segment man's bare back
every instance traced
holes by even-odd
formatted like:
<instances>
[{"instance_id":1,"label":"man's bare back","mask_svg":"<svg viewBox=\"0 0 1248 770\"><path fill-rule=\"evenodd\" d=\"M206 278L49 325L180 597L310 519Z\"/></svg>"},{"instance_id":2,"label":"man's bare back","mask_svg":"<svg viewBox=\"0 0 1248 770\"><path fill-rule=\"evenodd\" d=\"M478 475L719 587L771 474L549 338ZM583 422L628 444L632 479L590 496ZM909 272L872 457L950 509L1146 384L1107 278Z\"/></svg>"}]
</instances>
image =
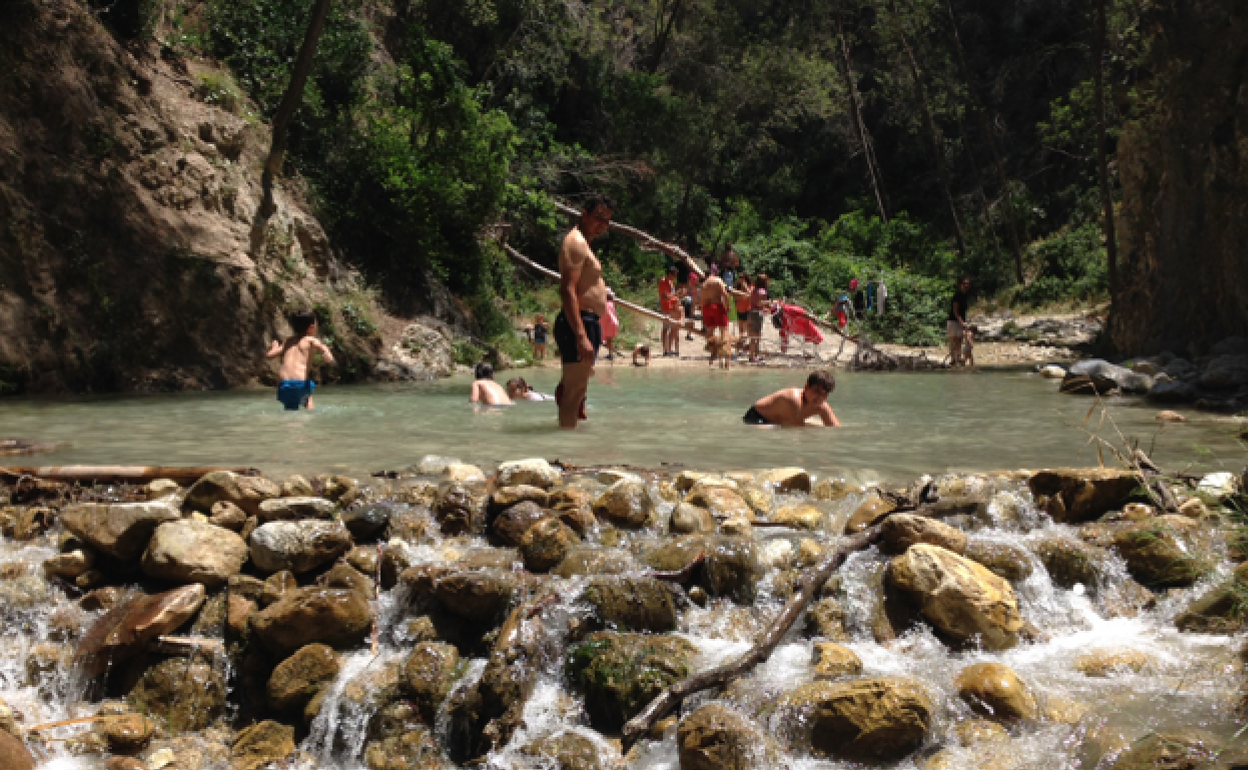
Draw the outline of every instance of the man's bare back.
<instances>
[{"instance_id":1,"label":"man's bare back","mask_svg":"<svg viewBox=\"0 0 1248 770\"><path fill-rule=\"evenodd\" d=\"M281 380L306 380L309 361L313 353L318 352L331 364L334 360L329 348L316 338L311 336L295 336L287 339L284 343L274 340L267 355L268 358L281 357L279 376Z\"/></svg>"},{"instance_id":2,"label":"man's bare back","mask_svg":"<svg viewBox=\"0 0 1248 770\"><path fill-rule=\"evenodd\" d=\"M700 299L702 306L713 304L719 304L727 307L729 300L728 292L722 280L716 275L710 275L702 285Z\"/></svg>"},{"instance_id":3,"label":"man's bare back","mask_svg":"<svg viewBox=\"0 0 1248 770\"><path fill-rule=\"evenodd\" d=\"M498 383L492 380L478 380L473 383L470 402L494 406L509 405L514 404L505 389Z\"/></svg>"}]
</instances>

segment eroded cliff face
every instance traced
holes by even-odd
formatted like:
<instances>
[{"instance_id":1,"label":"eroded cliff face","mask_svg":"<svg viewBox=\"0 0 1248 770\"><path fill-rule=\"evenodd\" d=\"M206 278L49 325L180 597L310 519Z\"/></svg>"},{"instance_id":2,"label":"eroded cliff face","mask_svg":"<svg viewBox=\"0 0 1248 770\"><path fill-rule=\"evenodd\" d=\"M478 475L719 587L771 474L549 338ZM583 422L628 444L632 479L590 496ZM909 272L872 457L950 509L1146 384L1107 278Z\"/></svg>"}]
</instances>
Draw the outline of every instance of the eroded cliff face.
<instances>
[{"instance_id":1,"label":"eroded cliff face","mask_svg":"<svg viewBox=\"0 0 1248 770\"><path fill-rule=\"evenodd\" d=\"M1187 355L1202 355L1217 341L1232 335L1248 337L1248 4L1241 0L1159 0L1155 14L1154 67L1157 102L1151 113L1129 127L1120 145L1119 160L1123 194L1121 214L1122 276L1110 324L1111 342L1123 354L1146 354L1168 350Z\"/></svg>"},{"instance_id":2,"label":"eroded cliff face","mask_svg":"<svg viewBox=\"0 0 1248 770\"><path fill-rule=\"evenodd\" d=\"M278 192L279 212L266 221L257 218L260 167L269 142L267 126L196 99L203 64L165 60L121 46L82 4L66 0L13 0L0 5L0 296L0 385L39 391L156 390L246 385L273 379L273 368L262 359L268 340L290 333L284 317L293 310L314 307L331 322L321 332L332 335L344 361L324 377L366 377L382 345L379 329L390 324L351 272L338 265L325 233L294 190Z\"/></svg>"}]
</instances>

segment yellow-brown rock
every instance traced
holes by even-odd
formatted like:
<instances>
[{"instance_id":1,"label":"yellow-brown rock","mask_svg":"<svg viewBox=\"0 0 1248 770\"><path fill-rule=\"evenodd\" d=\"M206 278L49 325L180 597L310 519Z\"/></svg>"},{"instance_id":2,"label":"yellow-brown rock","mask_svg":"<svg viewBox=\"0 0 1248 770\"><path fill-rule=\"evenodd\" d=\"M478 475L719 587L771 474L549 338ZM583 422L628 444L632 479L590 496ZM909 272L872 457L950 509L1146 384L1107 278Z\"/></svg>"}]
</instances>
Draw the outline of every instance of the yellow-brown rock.
<instances>
[{"instance_id":1,"label":"yellow-brown rock","mask_svg":"<svg viewBox=\"0 0 1248 770\"><path fill-rule=\"evenodd\" d=\"M1003 720L1034 719L1038 714L1037 702L1030 690L1010 667L995 662L978 662L963 669L954 682L959 695L978 714L992 719Z\"/></svg>"},{"instance_id":2,"label":"yellow-brown rock","mask_svg":"<svg viewBox=\"0 0 1248 770\"><path fill-rule=\"evenodd\" d=\"M820 679L832 679L861 674L863 666L859 657L849 648L833 642L815 642L813 653L813 660L816 677Z\"/></svg>"},{"instance_id":3,"label":"yellow-brown rock","mask_svg":"<svg viewBox=\"0 0 1248 770\"><path fill-rule=\"evenodd\" d=\"M1126 673L1139 673L1152 663L1152 658L1145 652L1129 648L1098 648L1076 657L1074 664L1076 669L1087 676L1094 677L1105 677Z\"/></svg>"},{"instance_id":4,"label":"yellow-brown rock","mask_svg":"<svg viewBox=\"0 0 1248 770\"><path fill-rule=\"evenodd\" d=\"M796 529L811 531L818 529L824 515L818 508L807 504L796 504L782 507L769 517L769 521Z\"/></svg>"},{"instance_id":5,"label":"yellow-brown rock","mask_svg":"<svg viewBox=\"0 0 1248 770\"><path fill-rule=\"evenodd\" d=\"M897 513L887 518L881 525L881 551L889 555L900 555L913 545L924 543L938 546L957 554L961 554L966 550L968 539L964 533L940 521L912 514Z\"/></svg>"},{"instance_id":6,"label":"yellow-brown rock","mask_svg":"<svg viewBox=\"0 0 1248 770\"><path fill-rule=\"evenodd\" d=\"M725 487L705 486L700 482L689 494L686 498L686 502L709 510L713 515L731 518L743 518L749 521L754 519L753 509L734 491Z\"/></svg>"},{"instance_id":7,"label":"yellow-brown rock","mask_svg":"<svg viewBox=\"0 0 1248 770\"><path fill-rule=\"evenodd\" d=\"M894 506L877 495L873 494L867 497L858 507L851 516L846 525L846 532L851 534L859 532L871 526L877 519L894 510Z\"/></svg>"},{"instance_id":8,"label":"yellow-brown rock","mask_svg":"<svg viewBox=\"0 0 1248 770\"><path fill-rule=\"evenodd\" d=\"M883 763L897 761L918 749L930 728L934 709L933 704L920 684L904 677L887 676L866 678L837 683L821 681L803 685L784 695L777 706L781 712L796 712L795 718L808 719L813 728L811 747L814 753L860 762Z\"/></svg>"}]
</instances>

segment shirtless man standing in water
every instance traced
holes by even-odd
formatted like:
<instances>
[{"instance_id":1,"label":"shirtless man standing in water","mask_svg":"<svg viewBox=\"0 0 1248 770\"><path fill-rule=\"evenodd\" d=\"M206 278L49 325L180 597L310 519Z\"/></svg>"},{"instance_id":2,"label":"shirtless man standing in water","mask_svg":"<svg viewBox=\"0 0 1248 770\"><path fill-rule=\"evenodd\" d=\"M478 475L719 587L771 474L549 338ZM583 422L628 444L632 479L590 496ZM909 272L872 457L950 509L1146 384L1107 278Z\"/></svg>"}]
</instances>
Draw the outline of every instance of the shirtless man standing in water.
<instances>
[{"instance_id":1,"label":"shirtless man standing in water","mask_svg":"<svg viewBox=\"0 0 1248 770\"><path fill-rule=\"evenodd\" d=\"M556 391L560 428L575 429L578 419L585 419L584 408L589 378L593 373L597 351L603 339L599 319L605 311L606 288L601 278L601 264L590 248L590 242L608 231L613 205L606 197L592 197L586 203L578 224L566 236L559 251L560 293L562 308L553 325L553 335L559 348L562 362L562 379Z\"/></svg>"}]
</instances>

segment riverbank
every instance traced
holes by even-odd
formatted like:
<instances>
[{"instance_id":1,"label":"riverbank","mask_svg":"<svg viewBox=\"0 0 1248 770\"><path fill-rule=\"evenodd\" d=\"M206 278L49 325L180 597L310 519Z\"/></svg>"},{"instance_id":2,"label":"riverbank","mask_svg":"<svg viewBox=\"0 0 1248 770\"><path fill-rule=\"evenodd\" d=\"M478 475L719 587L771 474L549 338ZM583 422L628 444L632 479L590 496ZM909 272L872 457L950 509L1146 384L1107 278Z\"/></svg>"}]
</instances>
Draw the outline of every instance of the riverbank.
<instances>
[{"instance_id":1,"label":"riverbank","mask_svg":"<svg viewBox=\"0 0 1248 770\"><path fill-rule=\"evenodd\" d=\"M389 478L209 475L186 487L158 479L145 486L76 487L48 481L0 484L0 608L12 631L0 645L0 747L13 767L30 767L27 750L49 766L256 770L265 766L432 770L462 767L671 770L716 766L842 769L858 763L929 770L991 765L1006 770L1080 762L1120 770L1148 766L1163 752L1227 769L1238 759L1243 663L1230 637L1242 631L1242 476L1169 477L1164 491L1129 472L1097 469L954 474L871 487L797 468L700 472L560 465L535 458L482 466L429 456ZM742 654L805 597L810 604L765 662L626 737L623 729L663 688ZM807 598L799 589L811 569L844 548L857 549Z\"/></svg>"}]
</instances>

